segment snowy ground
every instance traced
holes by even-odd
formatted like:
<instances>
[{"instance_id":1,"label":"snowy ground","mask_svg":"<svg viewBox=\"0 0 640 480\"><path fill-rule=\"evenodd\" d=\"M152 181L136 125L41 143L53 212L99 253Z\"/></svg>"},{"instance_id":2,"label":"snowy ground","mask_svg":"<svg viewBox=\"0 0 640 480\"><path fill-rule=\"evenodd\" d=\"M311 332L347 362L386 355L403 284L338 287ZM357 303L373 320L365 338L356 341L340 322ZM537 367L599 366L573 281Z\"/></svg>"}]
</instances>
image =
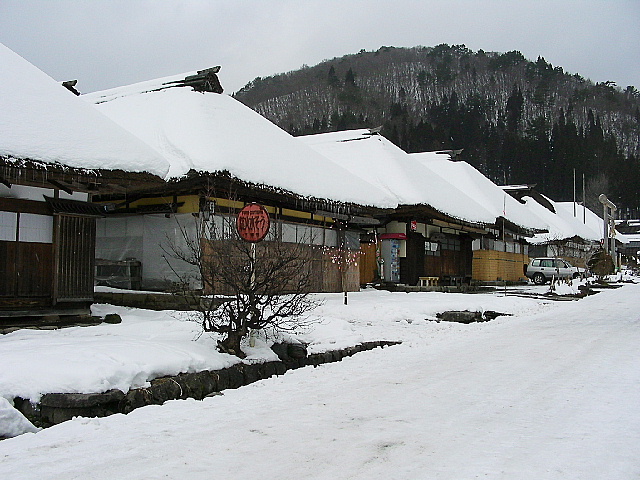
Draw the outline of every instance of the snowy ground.
<instances>
[{"instance_id":1,"label":"snowy ground","mask_svg":"<svg viewBox=\"0 0 640 480\"><path fill-rule=\"evenodd\" d=\"M403 345L363 352L337 363L300 369L201 401L173 401L101 419L76 419L36 433L28 433L0 442L0 479L208 478L287 478L562 479L639 478L640 412L640 285L633 284L575 301L557 302L502 294L397 293L365 291L349 295L349 305L342 305L342 295L323 295L325 304L313 313L322 323L300 335L312 352L338 348L368 340L403 340ZM100 305L95 313L121 312L123 324L48 331L20 331L0 337L0 397L36 397L50 391L97 391L141 385L158 375L226 366L236 359L213 352L213 338L198 335L197 326L172 312L153 312ZM515 314L484 323L465 325L434 321L436 313L449 309L492 310ZM269 352L260 342L249 358L268 358Z\"/></svg>"}]
</instances>

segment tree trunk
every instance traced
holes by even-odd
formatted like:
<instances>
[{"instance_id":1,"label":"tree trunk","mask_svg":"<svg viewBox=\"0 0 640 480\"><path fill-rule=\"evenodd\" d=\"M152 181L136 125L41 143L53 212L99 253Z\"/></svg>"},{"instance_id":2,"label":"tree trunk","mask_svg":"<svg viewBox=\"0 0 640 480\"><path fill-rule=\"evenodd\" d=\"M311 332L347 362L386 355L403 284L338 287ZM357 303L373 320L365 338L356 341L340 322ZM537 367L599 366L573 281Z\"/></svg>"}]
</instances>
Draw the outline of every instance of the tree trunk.
<instances>
[{"instance_id":1,"label":"tree trunk","mask_svg":"<svg viewBox=\"0 0 640 480\"><path fill-rule=\"evenodd\" d=\"M243 358L246 356L239 346L243 336L239 331L233 331L228 333L227 337L222 341L218 343L220 348L224 353L228 353L232 355L238 356L239 358Z\"/></svg>"}]
</instances>

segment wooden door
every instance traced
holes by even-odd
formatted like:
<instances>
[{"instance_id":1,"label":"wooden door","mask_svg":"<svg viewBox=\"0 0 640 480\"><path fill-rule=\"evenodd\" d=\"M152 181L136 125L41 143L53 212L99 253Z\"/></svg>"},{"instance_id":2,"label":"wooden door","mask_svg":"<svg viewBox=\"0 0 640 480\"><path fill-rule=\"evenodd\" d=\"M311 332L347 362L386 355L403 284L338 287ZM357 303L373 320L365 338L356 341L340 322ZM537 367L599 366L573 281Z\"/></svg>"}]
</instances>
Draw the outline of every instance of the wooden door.
<instances>
[{"instance_id":1,"label":"wooden door","mask_svg":"<svg viewBox=\"0 0 640 480\"><path fill-rule=\"evenodd\" d=\"M361 243L360 246L359 269L360 273L360 285L364 285L379 280L378 271L376 252L376 243Z\"/></svg>"},{"instance_id":2,"label":"wooden door","mask_svg":"<svg viewBox=\"0 0 640 480\"><path fill-rule=\"evenodd\" d=\"M56 215L54 224L55 238L55 263L56 277L54 283L54 303L76 301L93 301L94 279L95 247L96 230L95 225L95 218L69 215Z\"/></svg>"},{"instance_id":3,"label":"wooden door","mask_svg":"<svg viewBox=\"0 0 640 480\"><path fill-rule=\"evenodd\" d=\"M406 242L406 259L400 265L405 267L401 269L401 282L410 285L417 285L420 276L424 276L425 258L425 239L422 234L415 232L408 232Z\"/></svg>"}]
</instances>

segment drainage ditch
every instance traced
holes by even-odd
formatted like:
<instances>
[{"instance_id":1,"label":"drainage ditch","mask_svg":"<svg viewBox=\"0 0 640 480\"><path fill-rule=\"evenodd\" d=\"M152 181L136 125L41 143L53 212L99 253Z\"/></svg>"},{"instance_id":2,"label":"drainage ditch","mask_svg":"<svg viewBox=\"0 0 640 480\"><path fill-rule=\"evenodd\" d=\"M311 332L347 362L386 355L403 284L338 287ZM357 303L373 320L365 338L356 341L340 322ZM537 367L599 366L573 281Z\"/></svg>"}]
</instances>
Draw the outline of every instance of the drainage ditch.
<instances>
[{"instance_id":1,"label":"drainage ditch","mask_svg":"<svg viewBox=\"0 0 640 480\"><path fill-rule=\"evenodd\" d=\"M227 389L233 389L275 376L284 374L286 371L311 365L316 366L327 363L336 362L360 352L400 344L393 341L371 341L342 349L307 355L305 350L295 345L279 344L274 346L274 350L279 357L279 361L252 364L240 363L224 369L182 374L152 379L149 387L132 389L125 393L116 389L101 393L50 393L43 395L38 403L31 403L30 399L14 398L14 407L22 412L36 427L48 427L71 419L76 416L89 417L103 417L118 413L128 413L138 408L148 405L159 405L169 400L193 398L200 400L208 396L216 395Z\"/></svg>"}]
</instances>

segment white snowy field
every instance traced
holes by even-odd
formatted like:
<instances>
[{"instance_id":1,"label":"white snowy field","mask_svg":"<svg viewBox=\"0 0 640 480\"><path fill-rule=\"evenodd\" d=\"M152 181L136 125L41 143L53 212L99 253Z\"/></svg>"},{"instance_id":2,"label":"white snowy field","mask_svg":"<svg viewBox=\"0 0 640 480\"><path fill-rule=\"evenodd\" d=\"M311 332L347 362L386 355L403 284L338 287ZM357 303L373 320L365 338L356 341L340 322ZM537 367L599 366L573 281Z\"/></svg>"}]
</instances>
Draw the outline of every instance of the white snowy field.
<instances>
[{"instance_id":1,"label":"white snowy field","mask_svg":"<svg viewBox=\"0 0 640 480\"><path fill-rule=\"evenodd\" d=\"M201 401L172 401L101 419L78 418L42 431L0 441L0 479L97 479L222 478L313 479L382 478L415 479L636 479L640 474L640 285L631 284L577 301L557 302L495 294L396 293L365 291L349 295L349 305L343 306L341 295L324 295L325 304L314 313L323 324L300 335L313 352L375 339L403 340L403 345L363 352L337 363L300 369ZM8 398L30 392L99 390L127 384L142 384L154 375L210 367L235 360L209 351L213 341L203 336L194 341L195 325L165 313L97 306L102 313L118 310L125 318L122 324L44 332L21 331L0 337L0 354L3 362L0 395ZM488 322L466 325L433 321L435 313L450 309L493 310L514 314ZM251 358L266 357L266 348L248 352Z\"/></svg>"}]
</instances>

